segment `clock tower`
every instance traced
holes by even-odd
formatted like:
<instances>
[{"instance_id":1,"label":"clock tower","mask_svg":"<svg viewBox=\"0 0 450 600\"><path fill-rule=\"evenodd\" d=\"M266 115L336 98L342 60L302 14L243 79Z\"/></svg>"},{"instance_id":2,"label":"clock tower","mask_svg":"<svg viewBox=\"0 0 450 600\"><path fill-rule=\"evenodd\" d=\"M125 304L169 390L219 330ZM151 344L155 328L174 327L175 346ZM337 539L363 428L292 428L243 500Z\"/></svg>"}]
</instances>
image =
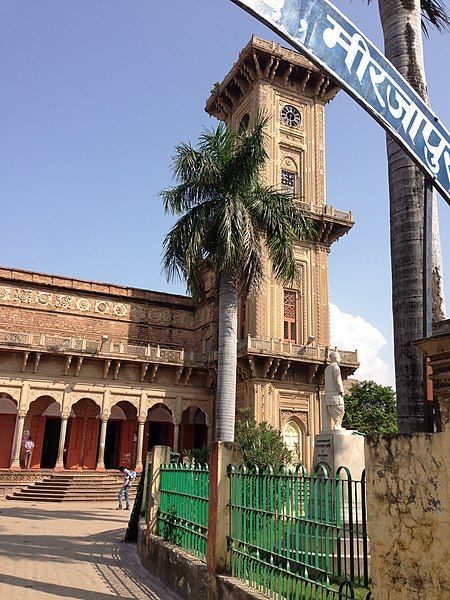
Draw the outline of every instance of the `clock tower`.
<instances>
[{"instance_id":1,"label":"clock tower","mask_svg":"<svg viewBox=\"0 0 450 600\"><path fill-rule=\"evenodd\" d=\"M256 297L250 300L241 299L239 311L239 326L237 408L252 408L257 420L267 422L281 430L286 441L305 465L311 467L314 436L319 432L321 420L321 393L328 349L330 342L328 272L328 255L331 245L353 226L351 212L335 209L327 203L325 181L324 107L339 91L338 85L301 55L277 44L253 36L222 83L216 86L206 105L206 112L236 128L245 128L256 113L267 115L267 151L269 158L261 175L266 184L293 193L304 211L314 222L316 234L313 241L296 243L296 256L302 276L293 288L284 288L275 278L267 255L265 281ZM343 377L352 373L358 366L356 352L341 351Z\"/></svg>"}]
</instances>

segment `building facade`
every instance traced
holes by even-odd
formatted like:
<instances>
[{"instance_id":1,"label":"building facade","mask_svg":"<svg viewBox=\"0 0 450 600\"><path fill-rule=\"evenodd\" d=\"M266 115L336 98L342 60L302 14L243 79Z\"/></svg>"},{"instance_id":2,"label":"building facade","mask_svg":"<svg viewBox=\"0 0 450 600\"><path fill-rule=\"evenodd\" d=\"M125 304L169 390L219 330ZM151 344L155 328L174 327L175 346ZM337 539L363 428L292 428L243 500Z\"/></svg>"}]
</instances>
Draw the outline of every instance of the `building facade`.
<instances>
[{"instance_id":1,"label":"building facade","mask_svg":"<svg viewBox=\"0 0 450 600\"><path fill-rule=\"evenodd\" d=\"M213 437L215 380L217 368L217 305L211 281L207 280L209 291L203 304L197 304L189 297L5 268L0 270L0 468L20 468L23 464L23 443L30 435L35 444L31 468L106 469L123 465L141 467L146 451L156 444L167 444L180 451L206 445ZM351 213L337 210L325 203L324 106L337 92L339 88L303 57L274 43L253 37L231 70L207 101L206 111L236 127L245 127L258 111L268 116L267 167L262 176L266 183L294 192L301 199L301 206L314 221L316 234L312 242L297 244L296 253L303 277L294 289L284 289L274 279L269 262L266 258L266 278L256 299L240 302L239 322L237 408L251 408L258 420L265 420L281 430L287 442L307 467L311 465L314 435L319 432L321 417L321 393L329 339L328 253L332 244L353 226ZM356 352L341 351L343 376L351 374L358 366Z\"/></svg>"}]
</instances>

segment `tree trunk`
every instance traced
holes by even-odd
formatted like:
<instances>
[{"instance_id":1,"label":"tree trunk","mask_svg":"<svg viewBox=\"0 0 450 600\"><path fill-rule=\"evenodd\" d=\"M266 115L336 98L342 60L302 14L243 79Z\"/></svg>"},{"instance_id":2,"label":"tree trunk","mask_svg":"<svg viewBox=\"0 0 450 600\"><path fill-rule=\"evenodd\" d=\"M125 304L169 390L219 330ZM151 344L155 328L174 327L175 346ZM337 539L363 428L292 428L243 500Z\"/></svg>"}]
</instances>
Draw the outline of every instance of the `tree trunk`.
<instances>
[{"instance_id":1,"label":"tree trunk","mask_svg":"<svg viewBox=\"0 0 450 600\"><path fill-rule=\"evenodd\" d=\"M390 204L392 291L398 426L400 433L424 431L424 363L422 353L411 345L412 341L423 337L423 319L422 250L424 195L423 174L393 139L387 136L387 146ZM423 98L427 98L424 71L420 0L378 0L380 15L383 30L386 56L412 86Z\"/></svg>"},{"instance_id":2,"label":"tree trunk","mask_svg":"<svg viewBox=\"0 0 450 600\"><path fill-rule=\"evenodd\" d=\"M238 301L236 281L234 276L222 273L220 280L219 301L219 316L218 363L216 402L216 420L215 425L217 441L234 442L236 394L237 348L237 313Z\"/></svg>"}]
</instances>

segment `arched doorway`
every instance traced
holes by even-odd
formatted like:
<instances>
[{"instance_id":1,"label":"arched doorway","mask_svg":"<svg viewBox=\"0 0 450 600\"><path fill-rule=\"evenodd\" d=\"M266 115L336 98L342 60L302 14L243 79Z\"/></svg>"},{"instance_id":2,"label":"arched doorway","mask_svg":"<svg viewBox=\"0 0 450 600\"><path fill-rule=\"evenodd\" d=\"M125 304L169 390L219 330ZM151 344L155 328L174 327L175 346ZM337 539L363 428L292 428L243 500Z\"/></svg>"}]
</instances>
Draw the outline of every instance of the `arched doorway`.
<instances>
[{"instance_id":1,"label":"arched doorway","mask_svg":"<svg viewBox=\"0 0 450 600\"><path fill-rule=\"evenodd\" d=\"M149 409L144 431L143 460L145 459L145 452L149 452L156 445L164 445L173 447L174 435L174 428L172 414L169 408L160 402Z\"/></svg>"},{"instance_id":2,"label":"arched doorway","mask_svg":"<svg viewBox=\"0 0 450 600\"><path fill-rule=\"evenodd\" d=\"M54 468L56 463L60 429L61 427L60 408L60 404L54 400L51 396L44 395L31 402L25 419L24 428L23 440L31 438L35 444L30 463L30 468L38 469L41 468ZM23 458L23 446L22 448L22 460Z\"/></svg>"},{"instance_id":3,"label":"arched doorway","mask_svg":"<svg viewBox=\"0 0 450 600\"><path fill-rule=\"evenodd\" d=\"M282 433L283 438L284 442L289 449L292 453L293 459L293 463L297 464L303 462L303 437L301 428L295 420L292 419L287 422L283 428Z\"/></svg>"},{"instance_id":4,"label":"arched doorway","mask_svg":"<svg viewBox=\"0 0 450 600\"><path fill-rule=\"evenodd\" d=\"M104 463L106 469L114 469L122 465L129 468L134 466L135 462L135 452L137 420L137 410L129 401L121 401L112 407L108 421L106 433Z\"/></svg>"},{"instance_id":5,"label":"arched doorway","mask_svg":"<svg viewBox=\"0 0 450 600\"><path fill-rule=\"evenodd\" d=\"M195 406L191 406L183 411L180 428L180 443L179 445L180 451L198 449L207 445L207 426L205 413L199 408Z\"/></svg>"},{"instance_id":6,"label":"arched doorway","mask_svg":"<svg viewBox=\"0 0 450 600\"><path fill-rule=\"evenodd\" d=\"M68 424L67 443L67 448L65 460L65 467L68 469L95 469L96 465L98 450L100 423L100 407L91 399L87 398L83 398L73 405Z\"/></svg>"},{"instance_id":7,"label":"arched doorway","mask_svg":"<svg viewBox=\"0 0 450 600\"><path fill-rule=\"evenodd\" d=\"M56 464L61 426L60 405L56 402L52 402L44 412L45 422L42 446L40 466L42 468L54 468Z\"/></svg>"},{"instance_id":8,"label":"arched doorway","mask_svg":"<svg viewBox=\"0 0 450 600\"><path fill-rule=\"evenodd\" d=\"M13 398L7 394L0 393L0 468L8 468L10 465L15 428L17 417L17 404Z\"/></svg>"}]
</instances>

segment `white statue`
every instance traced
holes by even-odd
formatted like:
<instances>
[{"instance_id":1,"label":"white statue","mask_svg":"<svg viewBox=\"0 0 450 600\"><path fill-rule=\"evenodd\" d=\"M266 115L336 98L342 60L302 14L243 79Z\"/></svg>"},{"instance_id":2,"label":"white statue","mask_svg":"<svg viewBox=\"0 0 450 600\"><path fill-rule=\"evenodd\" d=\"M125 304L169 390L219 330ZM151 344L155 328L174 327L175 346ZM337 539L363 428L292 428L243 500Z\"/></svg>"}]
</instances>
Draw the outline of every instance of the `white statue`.
<instances>
[{"instance_id":1,"label":"white statue","mask_svg":"<svg viewBox=\"0 0 450 600\"><path fill-rule=\"evenodd\" d=\"M336 351L329 352L330 363L325 370L325 403L330 417L331 429L340 430L345 429L341 426L345 411L344 400L344 390L339 366L340 360L340 354Z\"/></svg>"}]
</instances>

